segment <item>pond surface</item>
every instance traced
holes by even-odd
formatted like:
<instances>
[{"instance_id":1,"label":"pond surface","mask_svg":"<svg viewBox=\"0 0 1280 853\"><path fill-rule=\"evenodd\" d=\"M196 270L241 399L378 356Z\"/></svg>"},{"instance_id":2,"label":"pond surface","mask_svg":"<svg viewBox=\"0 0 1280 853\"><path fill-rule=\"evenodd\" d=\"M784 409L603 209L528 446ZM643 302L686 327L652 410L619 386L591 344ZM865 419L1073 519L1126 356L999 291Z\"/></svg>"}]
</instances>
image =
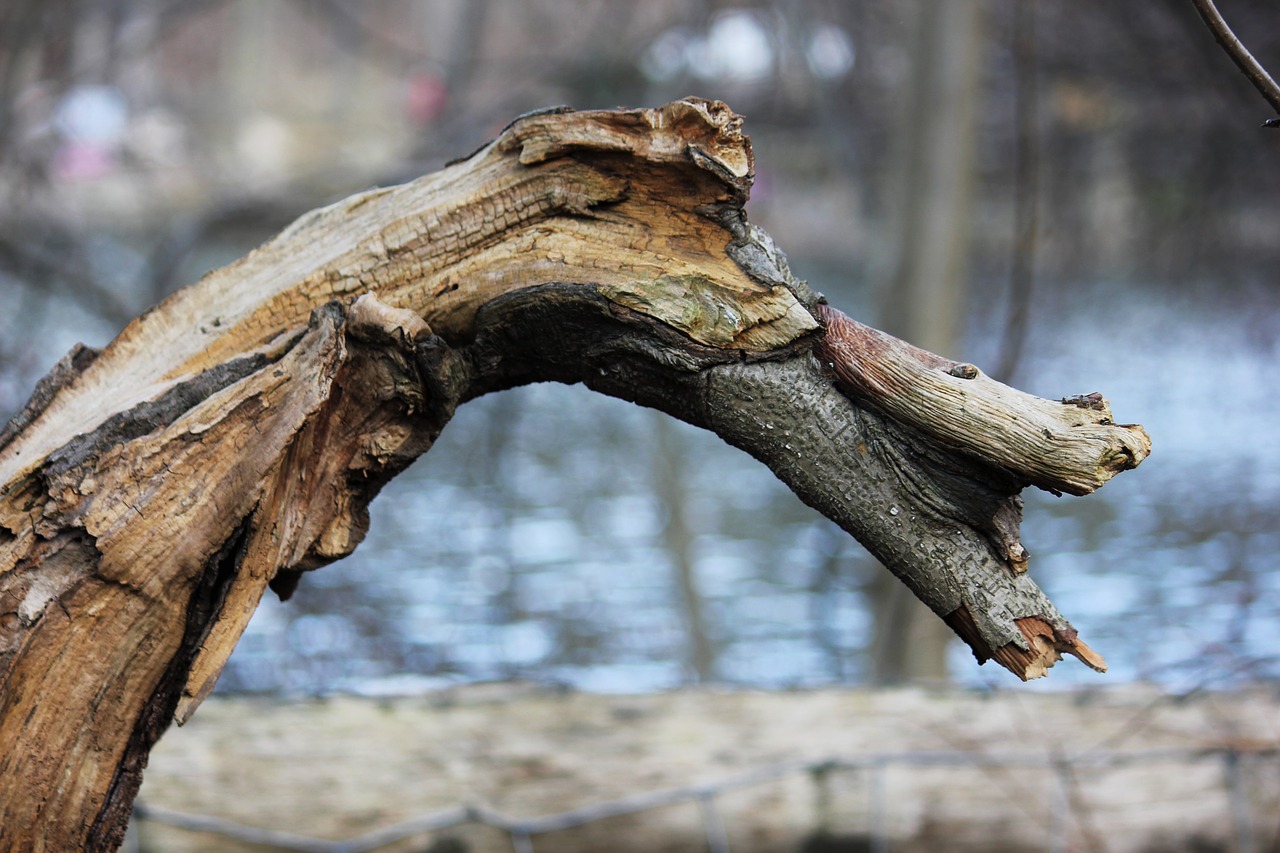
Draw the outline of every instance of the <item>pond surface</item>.
<instances>
[{"instance_id":1,"label":"pond surface","mask_svg":"<svg viewBox=\"0 0 1280 853\"><path fill-rule=\"evenodd\" d=\"M604 691L646 691L673 687L702 674L721 681L767 688L864 681L873 621L868 605L869 580L880 570L848 536L804 506L761 465L702 431L580 388L541 384L464 405L433 450L386 489L373 505L370 536L353 557L307 576L289 604L266 599L230 662L220 690L403 692L455 681L524 677ZM1048 398L1101 390L1118 420L1142 422L1155 442L1151 458L1086 499L1028 492L1024 541L1032 554L1031 571L1086 641L1109 660L1111 672L1103 677L1068 659L1040 684L1053 687L1152 679L1178 689L1280 677L1280 571L1280 457L1275 372L1280 310L1270 289L1166 293L1155 289L1099 285L1066 289L1040 299L1026 357L1014 384ZM979 668L957 642L951 668L961 683L1008 685L1012 677L992 665ZM964 355L981 365L995 358L977 343ZM992 333L973 321L970 338L991 341Z\"/></svg>"}]
</instances>

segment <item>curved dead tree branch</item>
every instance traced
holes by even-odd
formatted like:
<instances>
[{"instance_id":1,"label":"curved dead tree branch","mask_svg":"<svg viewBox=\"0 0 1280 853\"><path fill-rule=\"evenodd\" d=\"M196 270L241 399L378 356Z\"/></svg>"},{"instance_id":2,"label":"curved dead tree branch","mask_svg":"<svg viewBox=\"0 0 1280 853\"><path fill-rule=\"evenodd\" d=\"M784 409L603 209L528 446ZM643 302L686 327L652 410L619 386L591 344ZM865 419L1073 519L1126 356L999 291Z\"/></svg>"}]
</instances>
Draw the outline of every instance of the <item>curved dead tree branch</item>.
<instances>
[{"instance_id":1,"label":"curved dead tree branch","mask_svg":"<svg viewBox=\"0 0 1280 853\"><path fill-rule=\"evenodd\" d=\"M1251 54L1230 28L1212 0L1192 0L1192 4L1218 43L1245 76L1273 108L1276 112L1280 114L1280 88L1268 72ZM1280 125L1280 119L1272 119L1264 122L1265 126L1275 127Z\"/></svg>"},{"instance_id":2,"label":"curved dead tree branch","mask_svg":"<svg viewBox=\"0 0 1280 853\"><path fill-rule=\"evenodd\" d=\"M803 499L851 533L964 638L980 661L993 658L1023 680L1040 675L1064 653L1105 666L1031 579L1019 529L1024 486L1085 495L1145 458L1150 444L1140 427L1116 424L1100 395L1042 400L857 323L792 277L781 251L743 215L754 164L740 118L721 103L689 99L651 110L544 113L522 117L474 155L413 183L366 192L301 217L274 240L136 318L101 354L81 348L64 359L0 438L0 791L0 848L108 848L119 843L149 750L172 719L186 720L209 692L268 584L286 596L301 575L352 552L368 527L366 507L381 486L432 445L457 406L476 396L535 381L566 381L655 408L713 431L765 463Z\"/></svg>"}]
</instances>

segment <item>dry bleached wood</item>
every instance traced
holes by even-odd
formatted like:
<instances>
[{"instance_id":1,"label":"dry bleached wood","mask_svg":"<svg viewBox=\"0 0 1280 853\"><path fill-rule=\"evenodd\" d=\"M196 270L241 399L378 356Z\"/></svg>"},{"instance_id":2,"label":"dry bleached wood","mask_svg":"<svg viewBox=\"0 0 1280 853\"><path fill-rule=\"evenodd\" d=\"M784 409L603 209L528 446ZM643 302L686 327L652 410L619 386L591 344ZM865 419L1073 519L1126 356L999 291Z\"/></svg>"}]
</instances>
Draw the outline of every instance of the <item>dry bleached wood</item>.
<instances>
[{"instance_id":1,"label":"dry bleached wood","mask_svg":"<svg viewBox=\"0 0 1280 853\"><path fill-rule=\"evenodd\" d=\"M826 332L816 349L836 378L838 386L855 399L872 403L894 418L918 428L940 442L954 446L1025 478L1028 483L1056 493L1089 494L1119 472L1135 467L1150 451L1149 439L1139 426L1113 424L1108 403L1097 393L1071 397L1055 402L1031 396L990 379L973 365L949 361L858 322L825 305L818 310Z\"/></svg>"},{"instance_id":2,"label":"dry bleached wood","mask_svg":"<svg viewBox=\"0 0 1280 853\"><path fill-rule=\"evenodd\" d=\"M118 844L148 751L173 716L185 721L207 695L268 584L287 596L300 575L351 552L367 528L366 506L381 485L430 447L458 404L481 394L533 381L577 382L705 426L765 462L806 501L850 531L957 631L981 660L994 658L1023 679L1040 675L1065 651L1100 669L1104 666L1030 579L1018 530L1023 486L1085 494L1145 457L1149 443L1140 428L1116 425L1097 395L1056 402L1031 397L849 320L792 277L780 252L742 214L754 167L740 119L721 103L687 99L653 110L543 113L520 118L475 155L407 185L369 191L302 217L271 242L169 299L128 326L100 355L81 348L64 359L0 438L0 790L0 848L110 847Z\"/></svg>"}]
</instances>

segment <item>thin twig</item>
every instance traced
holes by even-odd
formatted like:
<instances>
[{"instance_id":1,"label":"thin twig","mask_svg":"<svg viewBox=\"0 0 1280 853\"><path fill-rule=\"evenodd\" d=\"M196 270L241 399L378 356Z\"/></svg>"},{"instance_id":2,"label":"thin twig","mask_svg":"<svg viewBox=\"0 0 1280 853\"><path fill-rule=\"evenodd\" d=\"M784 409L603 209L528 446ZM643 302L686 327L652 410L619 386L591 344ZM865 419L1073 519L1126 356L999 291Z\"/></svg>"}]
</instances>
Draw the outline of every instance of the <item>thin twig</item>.
<instances>
[{"instance_id":1,"label":"thin twig","mask_svg":"<svg viewBox=\"0 0 1280 853\"><path fill-rule=\"evenodd\" d=\"M1280 88L1264 67L1254 58L1235 35L1225 21L1212 0L1191 0L1193 5L1222 48L1231 58L1242 72L1275 110L1280 114Z\"/></svg>"}]
</instances>

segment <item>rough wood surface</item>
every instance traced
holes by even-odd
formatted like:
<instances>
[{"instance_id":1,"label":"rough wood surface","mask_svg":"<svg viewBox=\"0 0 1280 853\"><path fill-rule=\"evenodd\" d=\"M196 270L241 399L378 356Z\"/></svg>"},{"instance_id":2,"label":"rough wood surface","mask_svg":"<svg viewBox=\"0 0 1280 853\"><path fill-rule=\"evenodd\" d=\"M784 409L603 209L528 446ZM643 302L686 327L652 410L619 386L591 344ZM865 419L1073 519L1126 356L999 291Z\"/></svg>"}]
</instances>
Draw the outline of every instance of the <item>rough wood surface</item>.
<instances>
[{"instance_id":1,"label":"rough wood surface","mask_svg":"<svg viewBox=\"0 0 1280 853\"><path fill-rule=\"evenodd\" d=\"M838 386L859 401L880 409L891 417L923 431L937 441L996 464L1044 490L1082 495L1092 493L1119 472L1136 467L1150 452L1150 439L1139 425L1115 425L1107 401L1097 392L1051 401L1026 394L989 378L973 365L947 360L858 322L824 304L817 312L825 331L816 351L835 376Z\"/></svg>"},{"instance_id":2,"label":"rough wood surface","mask_svg":"<svg viewBox=\"0 0 1280 853\"><path fill-rule=\"evenodd\" d=\"M1024 485L1084 493L1142 459L1148 447L1140 428L1114 426L1103 404L1088 396L1066 404L1033 399L846 319L790 275L784 256L743 214L754 165L740 119L721 103L689 99L651 110L542 113L521 118L474 155L413 183L366 192L300 218L277 238L140 316L100 353L80 348L62 361L0 438L0 791L0 849L103 849L118 845L148 752L173 716L185 721L208 693L267 585L287 596L300 575L351 552L367 528L366 506L382 484L431 446L457 405L475 396L532 381L577 382L705 426L765 462L803 498L856 536L985 659L994 658L1023 679L1042 674L1064 651L1103 667L1029 577L1018 529Z\"/></svg>"}]
</instances>

